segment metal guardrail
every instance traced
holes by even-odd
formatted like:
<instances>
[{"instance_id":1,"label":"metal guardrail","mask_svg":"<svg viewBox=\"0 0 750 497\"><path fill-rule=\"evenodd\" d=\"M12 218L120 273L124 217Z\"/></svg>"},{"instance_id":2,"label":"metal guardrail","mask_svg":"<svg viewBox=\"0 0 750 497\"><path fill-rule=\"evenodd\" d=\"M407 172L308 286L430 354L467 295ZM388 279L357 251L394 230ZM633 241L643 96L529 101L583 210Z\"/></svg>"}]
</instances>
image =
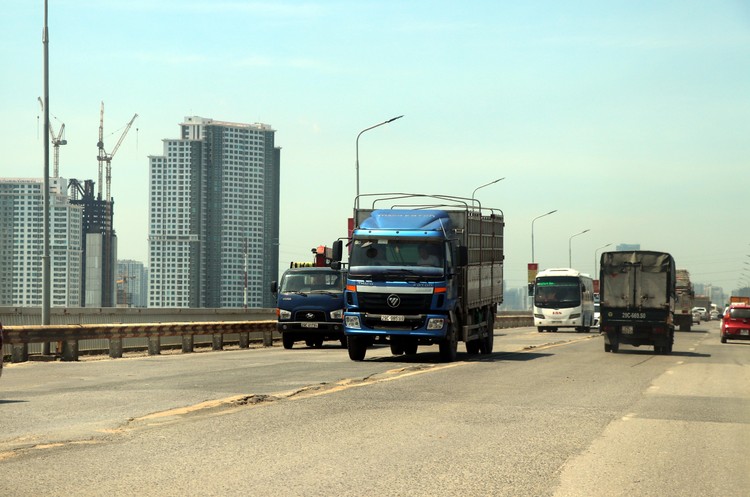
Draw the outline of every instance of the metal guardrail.
<instances>
[{"instance_id":1,"label":"metal guardrail","mask_svg":"<svg viewBox=\"0 0 750 497\"><path fill-rule=\"evenodd\" d=\"M252 335L266 347L273 346L274 340L279 337L276 327L276 319L250 321L172 322L171 323L81 324L23 325L0 326L4 339L3 354L10 355L11 363L29 361L30 345L37 345L42 355L50 357L59 356L64 361L77 361L82 350L97 353L108 353L111 358L121 358L125 348L147 349L149 355L160 355L163 346L180 345L183 353L193 352L198 339L210 338L211 345L214 350L222 350L228 339L238 342L240 348L249 348ZM495 328L507 328L533 326L533 319L530 312L503 312L496 315ZM42 345L56 343L56 352L45 354ZM172 337L172 343L165 343ZM179 343L173 340L179 336Z\"/></svg>"}]
</instances>

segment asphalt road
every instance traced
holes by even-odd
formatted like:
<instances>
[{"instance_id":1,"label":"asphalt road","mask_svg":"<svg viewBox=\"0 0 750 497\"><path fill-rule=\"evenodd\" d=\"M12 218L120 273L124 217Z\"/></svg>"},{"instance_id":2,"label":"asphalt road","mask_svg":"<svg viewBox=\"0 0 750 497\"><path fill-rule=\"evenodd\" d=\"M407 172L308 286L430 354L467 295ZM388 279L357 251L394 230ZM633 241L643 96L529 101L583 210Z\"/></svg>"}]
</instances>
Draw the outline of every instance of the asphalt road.
<instances>
[{"instance_id":1,"label":"asphalt road","mask_svg":"<svg viewBox=\"0 0 750 497\"><path fill-rule=\"evenodd\" d=\"M460 355L457 363L440 364L436 348L427 348L410 357L392 357L387 346L370 349L364 362L350 362L345 350L331 345L321 349L258 349L72 362L8 364L0 381L0 496L87 495L406 496L746 496L750 487L750 342L720 344L716 321L677 334L673 355L655 356L651 348L622 346L619 354L604 353L602 340L597 334L538 333L532 328L496 330L495 353L489 356Z\"/></svg>"}]
</instances>

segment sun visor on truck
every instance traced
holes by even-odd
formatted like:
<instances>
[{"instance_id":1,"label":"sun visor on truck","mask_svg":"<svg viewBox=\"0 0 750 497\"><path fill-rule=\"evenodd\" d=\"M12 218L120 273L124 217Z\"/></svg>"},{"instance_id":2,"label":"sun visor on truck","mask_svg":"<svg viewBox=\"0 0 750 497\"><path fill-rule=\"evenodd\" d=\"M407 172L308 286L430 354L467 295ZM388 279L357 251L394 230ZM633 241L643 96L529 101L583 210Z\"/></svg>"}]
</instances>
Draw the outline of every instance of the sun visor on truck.
<instances>
[{"instance_id":1,"label":"sun visor on truck","mask_svg":"<svg viewBox=\"0 0 750 497\"><path fill-rule=\"evenodd\" d=\"M362 222L359 229L388 229L438 231L450 232L452 228L452 224L448 212L440 210L408 210L384 209L382 210L374 210L367 219Z\"/></svg>"}]
</instances>

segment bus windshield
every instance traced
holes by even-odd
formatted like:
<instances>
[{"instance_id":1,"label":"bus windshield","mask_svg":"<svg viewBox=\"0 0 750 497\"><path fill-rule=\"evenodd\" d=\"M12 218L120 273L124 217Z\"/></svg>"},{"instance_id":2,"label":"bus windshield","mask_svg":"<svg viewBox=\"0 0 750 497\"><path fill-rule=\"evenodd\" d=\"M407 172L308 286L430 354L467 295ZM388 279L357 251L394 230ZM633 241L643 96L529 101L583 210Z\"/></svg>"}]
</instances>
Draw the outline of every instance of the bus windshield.
<instances>
[{"instance_id":1,"label":"bus windshield","mask_svg":"<svg viewBox=\"0 0 750 497\"><path fill-rule=\"evenodd\" d=\"M534 296L534 305L538 307L551 308L567 308L581 306L581 288L578 278L574 277L562 277L541 277L536 280Z\"/></svg>"}]
</instances>

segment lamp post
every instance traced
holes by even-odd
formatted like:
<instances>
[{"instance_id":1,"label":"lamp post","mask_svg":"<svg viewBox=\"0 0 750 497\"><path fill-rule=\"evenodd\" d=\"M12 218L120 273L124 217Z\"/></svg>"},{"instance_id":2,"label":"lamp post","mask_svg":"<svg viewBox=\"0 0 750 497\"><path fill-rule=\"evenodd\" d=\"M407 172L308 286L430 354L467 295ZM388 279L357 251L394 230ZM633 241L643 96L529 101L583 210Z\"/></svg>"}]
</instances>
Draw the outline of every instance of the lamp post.
<instances>
[{"instance_id":1,"label":"lamp post","mask_svg":"<svg viewBox=\"0 0 750 497\"><path fill-rule=\"evenodd\" d=\"M573 268L572 267L572 238L583 234L590 231L590 229L587 229L583 231L573 235L569 238L569 267Z\"/></svg>"},{"instance_id":2,"label":"lamp post","mask_svg":"<svg viewBox=\"0 0 750 497\"><path fill-rule=\"evenodd\" d=\"M361 135L365 132L372 129L392 122L404 116L400 115L401 116L394 117L390 119L362 130L357 136L356 141L356 160L355 164L356 172L356 194L358 198L360 190L359 187L359 169L358 146L358 142Z\"/></svg>"},{"instance_id":3,"label":"lamp post","mask_svg":"<svg viewBox=\"0 0 750 497\"><path fill-rule=\"evenodd\" d=\"M556 212L557 212L557 210L553 210L551 211L546 213L542 215L538 216L532 220L531 229L531 237L532 259L532 263L536 262L535 261L534 256L534 222L538 219L552 214Z\"/></svg>"},{"instance_id":4,"label":"lamp post","mask_svg":"<svg viewBox=\"0 0 750 497\"><path fill-rule=\"evenodd\" d=\"M472 194L472 201L474 200L477 190L496 183L505 179L505 177L503 177L482 185L474 189L474 190Z\"/></svg>"},{"instance_id":5,"label":"lamp post","mask_svg":"<svg viewBox=\"0 0 750 497\"><path fill-rule=\"evenodd\" d=\"M598 251L603 249L612 245L612 243L609 243L605 245L596 249L595 252L595 257L594 274L592 275L596 280L597 278L597 262L598 260L597 255Z\"/></svg>"}]
</instances>

